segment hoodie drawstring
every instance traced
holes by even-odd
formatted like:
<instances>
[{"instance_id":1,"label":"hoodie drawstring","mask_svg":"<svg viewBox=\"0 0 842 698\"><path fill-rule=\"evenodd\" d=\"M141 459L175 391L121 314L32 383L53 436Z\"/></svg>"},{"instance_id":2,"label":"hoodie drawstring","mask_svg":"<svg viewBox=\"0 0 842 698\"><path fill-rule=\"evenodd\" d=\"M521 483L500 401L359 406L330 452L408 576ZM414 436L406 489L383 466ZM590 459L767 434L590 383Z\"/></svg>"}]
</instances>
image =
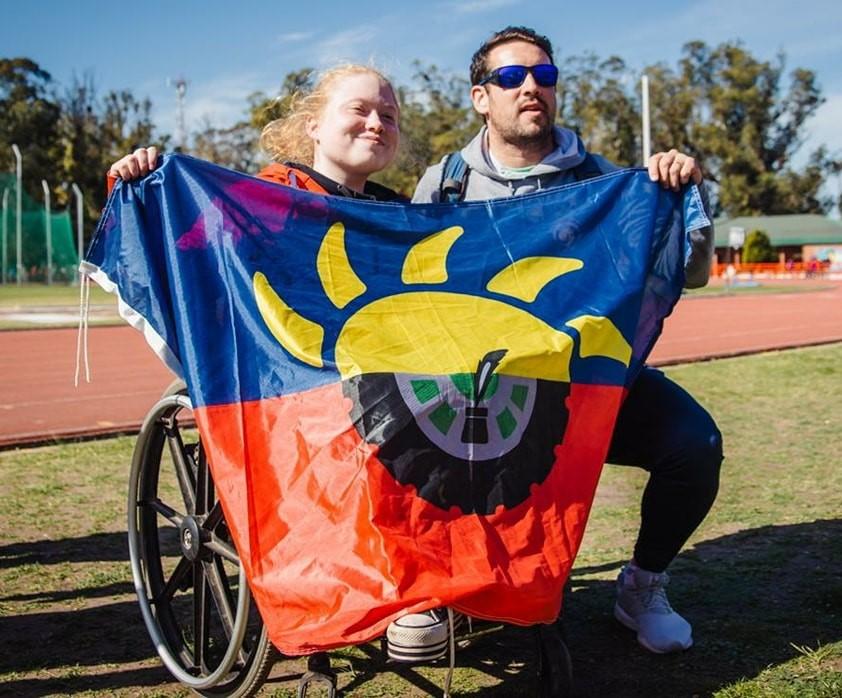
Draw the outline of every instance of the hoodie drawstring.
<instances>
[{"instance_id":1,"label":"hoodie drawstring","mask_svg":"<svg viewBox=\"0 0 842 698\"><path fill-rule=\"evenodd\" d=\"M80 297L79 320L77 335L76 362L74 385L78 388L79 382L80 366L83 354L84 356L85 374L86 382L90 383L90 372L88 348L88 327L90 300L90 278L83 272L80 276Z\"/></svg>"}]
</instances>

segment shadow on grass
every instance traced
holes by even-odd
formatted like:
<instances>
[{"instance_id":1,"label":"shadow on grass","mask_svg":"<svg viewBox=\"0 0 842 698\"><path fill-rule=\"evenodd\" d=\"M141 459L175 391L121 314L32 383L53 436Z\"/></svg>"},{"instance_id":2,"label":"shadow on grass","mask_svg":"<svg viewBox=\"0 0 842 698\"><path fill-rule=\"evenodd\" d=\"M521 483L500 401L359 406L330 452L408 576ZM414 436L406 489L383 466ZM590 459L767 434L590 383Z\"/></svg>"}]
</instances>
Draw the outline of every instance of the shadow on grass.
<instances>
[{"instance_id":1,"label":"shadow on grass","mask_svg":"<svg viewBox=\"0 0 842 698\"><path fill-rule=\"evenodd\" d=\"M29 613L3 617L0 621L0 672L18 672L69 666L90 666L138 661L155 656L153 645L145 629L137 602L133 598L79 609L65 608L60 610Z\"/></svg>"},{"instance_id":2,"label":"shadow on grass","mask_svg":"<svg viewBox=\"0 0 842 698\"><path fill-rule=\"evenodd\" d=\"M761 527L703 542L679 556L669 571L674 576L669 599L693 623L696 645L690 652L666 656L652 655L638 646L632 633L621 627L611 616L614 592L611 581L590 579L594 575L618 568L620 563L575 569L565 604L565 624L573 657L577 698L611 696L617 698L707 696L722 687L798 656L791 644L814 646L842 641L842 520L820 520L811 523ZM43 696L51 693L159 686L169 678L162 668L137 667L154 654L135 601L121 599L110 604L0 617L0 671L8 673L40 670L64 676L38 679L25 676L7 681L3 687L11 695ZM456 695L535 696L534 642L531 630L510 627L486 633L457 654ZM335 665L352 665L343 682L344 691L389 695L391 686L404 693L408 684L396 681L395 674L413 686L413 695L440 694L439 682L414 669L385 664L375 644L353 652L334 652ZM73 560L62 544L80 552L79 560L115 559L110 537L91 536L87 539L9 546L0 550L5 561L42 553ZM302 662L281 662L272 680L292 687ZM100 600L123 586L106 585L89 595ZM467 677L459 670L470 667L480 673ZM75 674L63 668L79 666Z\"/></svg>"},{"instance_id":3,"label":"shadow on grass","mask_svg":"<svg viewBox=\"0 0 842 698\"><path fill-rule=\"evenodd\" d=\"M0 546L0 569L6 569L28 564L40 564L47 565L68 562L76 563L113 561L120 562L127 560L127 538L125 533L110 532L90 535L77 538L54 539L16 543Z\"/></svg>"},{"instance_id":4,"label":"shadow on grass","mask_svg":"<svg viewBox=\"0 0 842 698\"><path fill-rule=\"evenodd\" d=\"M799 655L790 643L814 647L842 640L842 520L820 520L811 523L760 527L700 543L681 554L671 567L672 583L669 593L671 604L693 624L695 647L689 652L667 656L652 655L637 645L632 634L612 618L613 583L582 578L621 565L574 569L571 594L565 599L565 620L574 662L578 696L670 696L705 696L744 677L754 677L767 667L784 662Z\"/></svg>"},{"instance_id":5,"label":"shadow on grass","mask_svg":"<svg viewBox=\"0 0 842 698\"><path fill-rule=\"evenodd\" d=\"M71 695L87 691L111 691L141 686L151 689L158 686L165 687L173 680L163 666L153 666L148 668L114 671L97 675L74 675L70 672L63 676L40 679L23 679L7 681L0 686L0 695L5 696L36 698L60 695Z\"/></svg>"}]
</instances>

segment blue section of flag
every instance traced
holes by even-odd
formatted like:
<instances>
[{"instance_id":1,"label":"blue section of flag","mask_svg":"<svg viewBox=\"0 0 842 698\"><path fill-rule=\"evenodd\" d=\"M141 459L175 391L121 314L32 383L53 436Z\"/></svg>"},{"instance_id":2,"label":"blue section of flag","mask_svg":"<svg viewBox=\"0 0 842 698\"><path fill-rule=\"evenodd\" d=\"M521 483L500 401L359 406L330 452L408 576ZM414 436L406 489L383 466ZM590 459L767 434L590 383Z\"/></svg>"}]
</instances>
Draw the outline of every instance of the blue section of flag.
<instances>
[{"instance_id":1,"label":"blue section of flag","mask_svg":"<svg viewBox=\"0 0 842 698\"><path fill-rule=\"evenodd\" d=\"M580 315L608 316L633 348L633 362L629 370L608 359L590 361L577 368L576 382L629 384L653 344L662 323L681 293L687 232L707 222L693 188L680 195L653 184L644 170L622 170L592 180L516 198L453 205L376 203L313 194L267 182L184 156L172 155L144 181L115 187L85 261L117 286L121 299L148 323L182 367L195 405L202 406L260 399L300 391L340 379L333 362L335 341L346 320L363 306L382 296L427 289L496 298L528 311L556 329L575 334L564 322ZM257 310L252 283L255 272L261 272L296 313L324 327L324 368L314 368L289 355L274 338ZM571 257L584 261L584 269L552 280L532 303L491 293L485 287L493 276L512 261L532 256ZM330 301L315 270L318 252L328 228L338 221L345 226L345 245L352 268L367 286L366 292L339 310ZM409 247L433 233L452 226L461 226L465 231L449 251L445 284L405 286L400 275Z\"/></svg>"}]
</instances>

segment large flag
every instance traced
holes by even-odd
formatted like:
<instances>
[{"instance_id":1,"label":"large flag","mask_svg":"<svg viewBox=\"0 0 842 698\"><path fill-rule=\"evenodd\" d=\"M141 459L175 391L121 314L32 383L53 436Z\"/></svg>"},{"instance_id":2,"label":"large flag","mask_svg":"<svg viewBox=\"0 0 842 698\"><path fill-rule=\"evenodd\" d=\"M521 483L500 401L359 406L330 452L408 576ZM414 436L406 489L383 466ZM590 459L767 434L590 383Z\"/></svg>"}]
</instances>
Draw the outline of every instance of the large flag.
<instances>
[{"instance_id":1,"label":"large flag","mask_svg":"<svg viewBox=\"0 0 842 698\"><path fill-rule=\"evenodd\" d=\"M518 198L452 205L372 203L293 190L182 156L170 156L149 178L113 191L83 267L95 281L119 294L125 315L173 370L185 377L224 513L271 640L284 653L297 654L370 640L401 614L446 605L473 616L525 624L551 621L559 614L563 585L577 553L620 403L681 292L688 231L708 223L694 187L679 195L659 188L643 170L622 170L596 179Z\"/></svg>"}]
</instances>

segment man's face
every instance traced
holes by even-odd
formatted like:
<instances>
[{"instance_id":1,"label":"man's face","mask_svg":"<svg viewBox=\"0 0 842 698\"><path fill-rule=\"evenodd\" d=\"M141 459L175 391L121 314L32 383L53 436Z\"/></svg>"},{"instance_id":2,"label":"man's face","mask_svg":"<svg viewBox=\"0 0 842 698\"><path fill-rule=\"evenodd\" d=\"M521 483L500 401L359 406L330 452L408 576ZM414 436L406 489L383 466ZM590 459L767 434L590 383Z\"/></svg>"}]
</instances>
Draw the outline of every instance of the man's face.
<instances>
[{"instance_id":1,"label":"man's face","mask_svg":"<svg viewBox=\"0 0 842 698\"><path fill-rule=\"evenodd\" d=\"M506 89L491 83L471 88L471 97L475 110L485 117L489 131L511 145L523 147L532 147L543 144L552 139L552 130L557 106L554 86L544 87L537 84L532 74L528 73L523 83L518 87ZM528 42L515 40L497 46L490 51L487 58L488 72L500 67L510 65L531 66L552 63L546 53L539 47Z\"/></svg>"}]
</instances>

